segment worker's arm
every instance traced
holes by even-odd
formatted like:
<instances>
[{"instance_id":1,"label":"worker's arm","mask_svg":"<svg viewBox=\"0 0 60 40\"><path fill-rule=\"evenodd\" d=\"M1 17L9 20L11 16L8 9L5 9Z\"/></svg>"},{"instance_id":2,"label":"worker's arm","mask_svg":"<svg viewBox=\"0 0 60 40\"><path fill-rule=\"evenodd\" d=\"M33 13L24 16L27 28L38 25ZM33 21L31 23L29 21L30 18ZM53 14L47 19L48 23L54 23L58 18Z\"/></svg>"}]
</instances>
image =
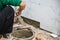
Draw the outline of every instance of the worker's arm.
<instances>
[{"instance_id":1,"label":"worker's arm","mask_svg":"<svg viewBox=\"0 0 60 40\"><path fill-rule=\"evenodd\" d=\"M11 5L15 6L19 6L18 11L16 14L17 16L21 14L22 10L24 9L26 4L25 3L24 1L20 0L12 0L8 3Z\"/></svg>"},{"instance_id":2,"label":"worker's arm","mask_svg":"<svg viewBox=\"0 0 60 40\"><path fill-rule=\"evenodd\" d=\"M26 4L24 3L26 2L21 2L21 4L19 6L18 13L17 11L17 16L21 14L22 10L24 10Z\"/></svg>"}]
</instances>

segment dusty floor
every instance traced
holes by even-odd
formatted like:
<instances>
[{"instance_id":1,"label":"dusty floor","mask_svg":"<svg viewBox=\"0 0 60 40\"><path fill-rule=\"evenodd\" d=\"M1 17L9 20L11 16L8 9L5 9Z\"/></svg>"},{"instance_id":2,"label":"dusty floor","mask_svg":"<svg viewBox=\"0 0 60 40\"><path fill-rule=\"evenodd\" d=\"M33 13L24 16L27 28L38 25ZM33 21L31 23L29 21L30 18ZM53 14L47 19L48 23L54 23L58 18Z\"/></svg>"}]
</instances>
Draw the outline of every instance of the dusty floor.
<instances>
[{"instance_id":1,"label":"dusty floor","mask_svg":"<svg viewBox=\"0 0 60 40\"><path fill-rule=\"evenodd\" d=\"M34 32L33 36L34 35L32 39L29 40L35 40L36 36L39 35L41 36L41 40L60 40L60 39L57 38L59 37L55 38L50 35L51 33L48 32L40 29L28 24L26 27L30 27L30 29ZM10 34L9 39L2 39L4 38L0 39L1 40L22 40L20 39L16 38L18 39L12 37ZM13 25L16 27L17 27L17 25ZM25 40L27 39L22 39L24 40ZM20 26L21 26L21 25L20 24Z\"/></svg>"},{"instance_id":2,"label":"dusty floor","mask_svg":"<svg viewBox=\"0 0 60 40\"><path fill-rule=\"evenodd\" d=\"M40 29L33 27L31 27L34 32L35 32L35 36L39 34L40 36L41 34L41 39L44 40L60 40L58 38L54 38L50 36L50 33Z\"/></svg>"},{"instance_id":3,"label":"dusty floor","mask_svg":"<svg viewBox=\"0 0 60 40\"><path fill-rule=\"evenodd\" d=\"M30 40L35 40L35 37L39 34L41 36L41 40L60 40L57 38L51 37L49 32L47 32L38 28L32 27L34 26L29 25L29 28L30 26L34 33L35 34L33 39ZM10 39L7 40L13 40L11 36ZM20 39L13 39L16 40L22 40ZM5 40L4 38L3 40ZM25 40L25 39L24 38L24 40Z\"/></svg>"},{"instance_id":4,"label":"dusty floor","mask_svg":"<svg viewBox=\"0 0 60 40\"><path fill-rule=\"evenodd\" d=\"M34 33L35 34L33 39L30 40L35 40L35 37L39 34L41 36L41 40L60 40L57 38L55 38L51 36L50 37L50 33L45 31L38 28L36 28L30 25L28 25L30 28L31 26L31 28Z\"/></svg>"}]
</instances>

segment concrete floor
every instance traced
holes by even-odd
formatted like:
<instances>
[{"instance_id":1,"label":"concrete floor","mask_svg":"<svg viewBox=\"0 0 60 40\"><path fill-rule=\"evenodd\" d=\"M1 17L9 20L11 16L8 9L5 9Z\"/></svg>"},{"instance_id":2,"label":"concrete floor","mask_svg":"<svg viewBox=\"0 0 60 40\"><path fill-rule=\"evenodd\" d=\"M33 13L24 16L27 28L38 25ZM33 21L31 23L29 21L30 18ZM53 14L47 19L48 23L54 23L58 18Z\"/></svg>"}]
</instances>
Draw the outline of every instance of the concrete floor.
<instances>
[{"instance_id":1,"label":"concrete floor","mask_svg":"<svg viewBox=\"0 0 60 40\"><path fill-rule=\"evenodd\" d=\"M36 36L39 35L41 36L41 40L59 40L58 37L55 38L50 35L51 33L45 31L38 28L33 27L32 25L28 25L27 27L31 27L31 28L35 35L33 39L31 40L35 40Z\"/></svg>"},{"instance_id":2,"label":"concrete floor","mask_svg":"<svg viewBox=\"0 0 60 40\"><path fill-rule=\"evenodd\" d=\"M31 40L35 40L36 36L39 35L41 36L41 40L56 40L60 40L60 39L58 39L58 37L55 38L50 35L51 33L48 32L41 29L37 28L34 26L27 24L28 25L23 27L30 27L30 28L34 33L34 38ZM0 39L1 40L13 40L13 39L14 38L10 35L9 39L2 39L4 38ZM17 40L16 37L14 40ZM16 25L13 26L18 27ZM21 40L21 39L17 39L19 40ZM28 22L29 22L29 21L28 20ZM25 39L24 38L24 40L25 40Z\"/></svg>"},{"instance_id":3,"label":"concrete floor","mask_svg":"<svg viewBox=\"0 0 60 40\"><path fill-rule=\"evenodd\" d=\"M31 27L34 32L35 32L35 36L39 35L37 34L41 35L41 40L60 40L57 38L53 38L55 37L50 36L51 33L45 31L38 28L36 28L32 26L33 27ZM34 40L35 40L35 39L34 38Z\"/></svg>"},{"instance_id":4,"label":"concrete floor","mask_svg":"<svg viewBox=\"0 0 60 40\"><path fill-rule=\"evenodd\" d=\"M53 38L55 37L50 36L50 33L45 31L38 28L36 28L30 25L29 26L28 24L29 28L30 26L35 35L33 39L31 40L35 40L35 37L39 34L41 36L41 40L60 40L57 38ZM13 40L11 36L9 39L5 39L8 40ZM16 40L18 39L13 39ZM3 40L5 40L4 38ZM19 38L18 40L20 40ZM1 39L0 38L0 40L1 40Z\"/></svg>"},{"instance_id":5,"label":"concrete floor","mask_svg":"<svg viewBox=\"0 0 60 40\"><path fill-rule=\"evenodd\" d=\"M35 39L37 35L40 35L41 36L41 40L59 40L58 37L55 38L50 35L51 33L48 32L40 29L39 29L39 25L38 25L39 23L35 23L35 21L34 22L31 20L30 19L27 19L23 17L23 19L24 21L22 21L24 23L25 26L25 22L28 23L27 26L24 27L30 27L34 33L35 35L34 37L32 40L35 40ZM26 21L24 22L24 21ZM32 25L33 24L33 25ZM25 40L25 39L24 40Z\"/></svg>"}]
</instances>

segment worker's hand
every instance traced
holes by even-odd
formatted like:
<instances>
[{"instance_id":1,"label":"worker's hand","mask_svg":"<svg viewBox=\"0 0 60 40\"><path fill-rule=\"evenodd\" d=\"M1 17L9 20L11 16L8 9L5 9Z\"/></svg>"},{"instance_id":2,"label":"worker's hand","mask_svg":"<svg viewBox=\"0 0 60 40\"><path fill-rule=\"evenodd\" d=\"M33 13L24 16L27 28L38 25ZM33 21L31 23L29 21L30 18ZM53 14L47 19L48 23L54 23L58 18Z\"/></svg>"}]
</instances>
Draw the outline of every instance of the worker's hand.
<instances>
[{"instance_id":1,"label":"worker's hand","mask_svg":"<svg viewBox=\"0 0 60 40\"><path fill-rule=\"evenodd\" d=\"M19 6L18 11L16 14L16 16L22 15L21 14L22 10L24 10L26 5L27 4L23 1L24 2L21 2Z\"/></svg>"},{"instance_id":2,"label":"worker's hand","mask_svg":"<svg viewBox=\"0 0 60 40\"><path fill-rule=\"evenodd\" d=\"M21 15L21 12L17 12L16 15L17 16Z\"/></svg>"},{"instance_id":3,"label":"worker's hand","mask_svg":"<svg viewBox=\"0 0 60 40\"><path fill-rule=\"evenodd\" d=\"M17 23L18 21L19 20L15 17L17 16L14 16L14 23Z\"/></svg>"},{"instance_id":4,"label":"worker's hand","mask_svg":"<svg viewBox=\"0 0 60 40\"><path fill-rule=\"evenodd\" d=\"M22 2L21 2L19 6L18 11L16 14L17 16L21 15L22 10L26 9L25 8L26 3L24 1Z\"/></svg>"}]
</instances>

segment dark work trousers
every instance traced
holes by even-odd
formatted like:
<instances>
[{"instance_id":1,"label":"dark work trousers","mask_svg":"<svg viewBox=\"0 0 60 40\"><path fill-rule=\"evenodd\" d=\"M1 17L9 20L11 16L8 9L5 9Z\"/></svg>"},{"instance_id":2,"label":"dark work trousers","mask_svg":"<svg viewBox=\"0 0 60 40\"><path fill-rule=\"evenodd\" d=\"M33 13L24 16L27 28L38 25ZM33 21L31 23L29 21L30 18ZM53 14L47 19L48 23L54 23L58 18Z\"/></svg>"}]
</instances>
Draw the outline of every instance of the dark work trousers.
<instances>
[{"instance_id":1,"label":"dark work trousers","mask_svg":"<svg viewBox=\"0 0 60 40\"><path fill-rule=\"evenodd\" d=\"M11 6L7 6L1 11L0 12L0 34L2 34L11 33L13 28L13 24L14 16L14 11L12 7Z\"/></svg>"}]
</instances>

